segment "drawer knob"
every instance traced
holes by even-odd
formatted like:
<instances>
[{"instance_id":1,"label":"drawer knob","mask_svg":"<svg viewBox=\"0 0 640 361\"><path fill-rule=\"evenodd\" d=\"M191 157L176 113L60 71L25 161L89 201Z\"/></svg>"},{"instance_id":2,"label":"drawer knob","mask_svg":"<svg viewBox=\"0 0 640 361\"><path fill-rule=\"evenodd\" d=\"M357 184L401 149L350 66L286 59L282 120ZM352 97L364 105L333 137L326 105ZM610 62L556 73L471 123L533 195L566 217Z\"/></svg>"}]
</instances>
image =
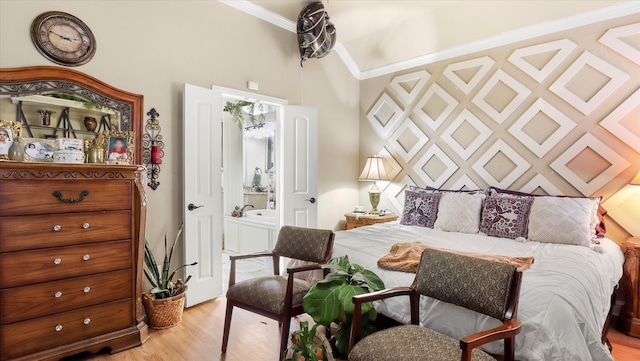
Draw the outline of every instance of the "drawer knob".
<instances>
[{"instance_id":1,"label":"drawer knob","mask_svg":"<svg viewBox=\"0 0 640 361\"><path fill-rule=\"evenodd\" d=\"M90 255L89 254L85 254L83 257L84 262L85 261L88 261L90 259Z\"/></svg>"},{"instance_id":2,"label":"drawer knob","mask_svg":"<svg viewBox=\"0 0 640 361\"><path fill-rule=\"evenodd\" d=\"M90 318L85 318L83 322L85 325L91 324L89 323L91 322Z\"/></svg>"},{"instance_id":3,"label":"drawer knob","mask_svg":"<svg viewBox=\"0 0 640 361\"><path fill-rule=\"evenodd\" d=\"M62 296L63 295L62 292L58 291L53 295L57 298L58 298Z\"/></svg>"},{"instance_id":4,"label":"drawer knob","mask_svg":"<svg viewBox=\"0 0 640 361\"><path fill-rule=\"evenodd\" d=\"M87 286L88 287L85 287L83 291L85 292L83 293L87 293L90 292L91 288Z\"/></svg>"},{"instance_id":5,"label":"drawer knob","mask_svg":"<svg viewBox=\"0 0 640 361\"><path fill-rule=\"evenodd\" d=\"M59 225L55 225L53 228L54 231L57 232L61 230L61 226Z\"/></svg>"},{"instance_id":6,"label":"drawer knob","mask_svg":"<svg viewBox=\"0 0 640 361\"><path fill-rule=\"evenodd\" d=\"M63 326L59 324L60 325L56 325L55 330L57 332L61 331L63 328Z\"/></svg>"},{"instance_id":7,"label":"drawer knob","mask_svg":"<svg viewBox=\"0 0 640 361\"><path fill-rule=\"evenodd\" d=\"M90 228L90 224L88 223L84 223L83 226L84 229L86 229Z\"/></svg>"},{"instance_id":8,"label":"drawer knob","mask_svg":"<svg viewBox=\"0 0 640 361\"><path fill-rule=\"evenodd\" d=\"M57 265L61 263L63 261L59 258L55 258L53 262L56 266Z\"/></svg>"}]
</instances>

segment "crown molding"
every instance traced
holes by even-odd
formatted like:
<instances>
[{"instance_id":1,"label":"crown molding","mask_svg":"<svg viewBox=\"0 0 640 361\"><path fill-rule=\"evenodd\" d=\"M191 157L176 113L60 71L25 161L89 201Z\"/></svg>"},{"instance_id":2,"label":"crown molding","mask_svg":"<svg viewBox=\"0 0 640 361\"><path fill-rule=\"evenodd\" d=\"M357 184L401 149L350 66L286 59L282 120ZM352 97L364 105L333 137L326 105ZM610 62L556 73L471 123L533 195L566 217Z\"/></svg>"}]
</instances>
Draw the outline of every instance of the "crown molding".
<instances>
[{"instance_id":1,"label":"crown molding","mask_svg":"<svg viewBox=\"0 0 640 361\"><path fill-rule=\"evenodd\" d=\"M630 0L621 3L597 10L523 28L460 46L405 60L364 71L360 70L356 62L341 42L337 42L334 49L356 80L364 80L386 75L416 67L481 51L571 29L599 22L634 14L640 13L640 0ZM220 2L296 34L296 23L257 5L248 0L217 0Z\"/></svg>"}]
</instances>

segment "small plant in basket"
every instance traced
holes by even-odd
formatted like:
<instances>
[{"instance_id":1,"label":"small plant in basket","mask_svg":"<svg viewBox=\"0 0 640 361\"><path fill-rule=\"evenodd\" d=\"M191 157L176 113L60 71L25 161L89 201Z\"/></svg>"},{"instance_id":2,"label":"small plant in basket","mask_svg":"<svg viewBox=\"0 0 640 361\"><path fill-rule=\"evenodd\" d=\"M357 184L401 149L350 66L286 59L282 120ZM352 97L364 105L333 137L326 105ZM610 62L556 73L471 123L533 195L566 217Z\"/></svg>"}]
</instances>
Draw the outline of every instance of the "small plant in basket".
<instances>
[{"instance_id":1,"label":"small plant in basket","mask_svg":"<svg viewBox=\"0 0 640 361\"><path fill-rule=\"evenodd\" d=\"M324 345L317 340L316 331L318 324L314 325L309 331L309 326L307 321L302 321L300 324L300 330L294 332L291 336L292 346L287 350L285 352L282 361L324 361L325 350Z\"/></svg>"},{"instance_id":2,"label":"small plant in basket","mask_svg":"<svg viewBox=\"0 0 640 361\"><path fill-rule=\"evenodd\" d=\"M181 225L177 233L175 240L169 249L167 249L168 244L166 233L164 243L165 249L165 253L161 269L158 265L147 240L145 240L144 266L144 273L152 288L148 293L143 295L143 300L149 323L152 328L165 328L173 326L177 324L181 321L184 304L184 294L186 290L186 285L192 276L187 276L185 282L180 279L174 282L174 278L178 270L190 266L196 265L197 262L180 266L170 271L171 262L175 247L182 234L184 225Z\"/></svg>"}]
</instances>

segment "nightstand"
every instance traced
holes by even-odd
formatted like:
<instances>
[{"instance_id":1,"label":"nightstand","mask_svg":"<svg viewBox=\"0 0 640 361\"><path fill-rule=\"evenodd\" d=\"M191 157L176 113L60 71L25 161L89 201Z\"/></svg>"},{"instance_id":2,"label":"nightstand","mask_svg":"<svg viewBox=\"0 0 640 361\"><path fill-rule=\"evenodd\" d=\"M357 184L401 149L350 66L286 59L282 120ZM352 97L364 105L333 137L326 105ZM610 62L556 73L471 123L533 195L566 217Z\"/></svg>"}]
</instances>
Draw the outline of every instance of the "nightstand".
<instances>
[{"instance_id":1,"label":"nightstand","mask_svg":"<svg viewBox=\"0 0 640 361\"><path fill-rule=\"evenodd\" d=\"M394 214L378 215L360 214L352 213L345 214L346 222L345 229L348 230L361 227L375 224L380 223L384 223L393 221L397 220L399 216Z\"/></svg>"},{"instance_id":2,"label":"nightstand","mask_svg":"<svg viewBox=\"0 0 640 361\"><path fill-rule=\"evenodd\" d=\"M639 287L640 273L640 237L631 237L621 244L625 250L625 262L623 268L623 274L621 282L623 286L625 297L625 303L623 307L617 323L617 328L622 332L628 335L636 337L640 337L640 291Z\"/></svg>"}]
</instances>

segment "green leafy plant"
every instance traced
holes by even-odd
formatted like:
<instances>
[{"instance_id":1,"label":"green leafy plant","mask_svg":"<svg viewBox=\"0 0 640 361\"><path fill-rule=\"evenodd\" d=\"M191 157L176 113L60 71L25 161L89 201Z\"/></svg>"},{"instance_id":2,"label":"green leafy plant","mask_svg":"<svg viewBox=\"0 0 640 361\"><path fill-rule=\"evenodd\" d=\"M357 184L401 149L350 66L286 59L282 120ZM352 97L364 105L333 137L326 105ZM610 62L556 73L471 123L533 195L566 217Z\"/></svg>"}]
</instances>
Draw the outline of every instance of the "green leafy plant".
<instances>
[{"instance_id":1,"label":"green leafy plant","mask_svg":"<svg viewBox=\"0 0 640 361\"><path fill-rule=\"evenodd\" d=\"M173 280L177 271L188 266L192 266L197 264L197 262L180 266L170 272L170 267L171 261L175 247L182 233L185 224L181 224L175 239L169 250L167 250L167 238L166 233L164 243L165 253L161 269L160 270L148 242L145 238L145 245L144 262L145 266L144 271L145 276L152 286L150 293L157 299L162 299L172 297L180 294L186 290L186 284L191 278L190 274L184 282L179 278L174 284Z\"/></svg>"},{"instance_id":2,"label":"green leafy plant","mask_svg":"<svg viewBox=\"0 0 640 361\"><path fill-rule=\"evenodd\" d=\"M56 113L57 112L52 110L38 109L36 112L39 114L46 114L51 115Z\"/></svg>"},{"instance_id":3,"label":"green leafy plant","mask_svg":"<svg viewBox=\"0 0 640 361\"><path fill-rule=\"evenodd\" d=\"M302 321L300 324L300 330L296 331L291 335L292 339L292 346L283 353L283 361L297 361L301 360L312 361L321 361L325 352L324 346L320 343L316 341L316 330L318 325L316 324L309 330L308 321ZM287 354L290 350L294 351L290 358L287 358Z\"/></svg>"},{"instance_id":4,"label":"green leafy plant","mask_svg":"<svg viewBox=\"0 0 640 361\"><path fill-rule=\"evenodd\" d=\"M98 109L98 110L102 109L102 107L86 99L71 94L61 93L50 93L48 94L43 94L45 95L56 98L61 99L70 100L82 103L86 109L92 110L94 109Z\"/></svg>"},{"instance_id":5,"label":"green leafy plant","mask_svg":"<svg viewBox=\"0 0 640 361\"><path fill-rule=\"evenodd\" d=\"M321 267L332 270L325 279L314 285L303 299L304 310L313 318L316 323L329 327L332 322L338 324L339 328L334 337L335 347L340 354L344 355L348 353L349 338L354 310L354 305L352 301L352 296L364 294L384 289L384 283L375 273L357 264L351 264L347 255L341 257L333 258L326 264ZM372 321L376 320L377 314L371 302L362 304L362 314L368 314L368 317L363 319L362 330L363 337L375 331Z\"/></svg>"},{"instance_id":6,"label":"green leafy plant","mask_svg":"<svg viewBox=\"0 0 640 361\"><path fill-rule=\"evenodd\" d=\"M243 111L243 107L248 107L248 112L246 113L250 122L255 126L259 125L264 124L265 120L265 116L262 112L257 116L253 113L255 113L255 109L262 110L264 106L263 104L251 102L243 100L239 100L235 102L227 101L224 106L223 111L230 113L233 121L242 129L245 114Z\"/></svg>"}]
</instances>

